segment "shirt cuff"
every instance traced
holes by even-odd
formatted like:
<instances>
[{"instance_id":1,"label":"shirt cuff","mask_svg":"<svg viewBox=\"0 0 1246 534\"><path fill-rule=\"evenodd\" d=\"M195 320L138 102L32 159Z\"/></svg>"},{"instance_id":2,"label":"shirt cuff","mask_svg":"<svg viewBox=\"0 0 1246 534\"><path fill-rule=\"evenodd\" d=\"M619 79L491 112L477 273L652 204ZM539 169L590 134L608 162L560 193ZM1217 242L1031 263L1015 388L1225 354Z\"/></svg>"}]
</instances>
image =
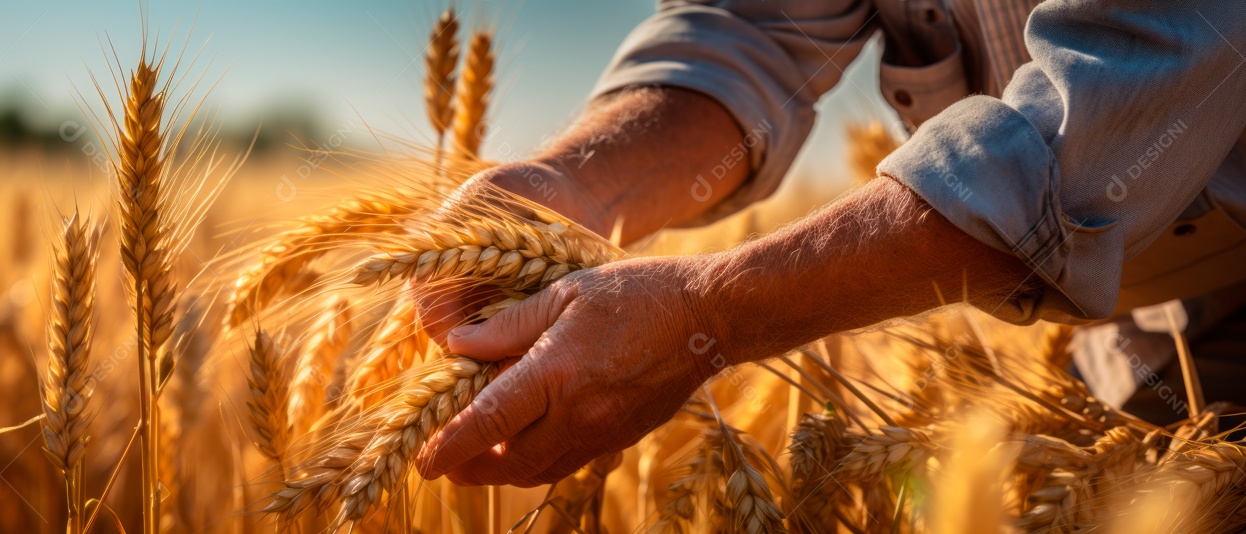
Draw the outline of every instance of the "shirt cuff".
<instances>
[{"instance_id":1,"label":"shirt cuff","mask_svg":"<svg viewBox=\"0 0 1246 534\"><path fill-rule=\"evenodd\" d=\"M1106 317L1113 311L1118 296L1125 243L1113 220L1072 220L1062 212L1059 195L1060 174L1055 157L1040 132L1023 113L997 99L978 95L961 101L924 124L909 141L881 163L878 171L905 184L958 228L987 245L1022 259L1047 285L1033 292L1015 291L988 313L1007 321L1023 324L1041 319L1074 324Z\"/></svg>"},{"instance_id":2,"label":"shirt cuff","mask_svg":"<svg viewBox=\"0 0 1246 534\"><path fill-rule=\"evenodd\" d=\"M728 169L737 165L750 165L750 178L729 196L682 226L704 225L727 216L773 193L790 167L814 123L816 95L799 89L794 95L783 86L799 69L762 30L725 10L704 6L689 5L665 9L636 28L624 42L592 92L593 98L626 88L641 86L671 86L698 92L720 103L734 117L744 138L738 150L729 151L710 171L689 181L690 194L695 201L707 202L711 191Z\"/></svg>"}]
</instances>

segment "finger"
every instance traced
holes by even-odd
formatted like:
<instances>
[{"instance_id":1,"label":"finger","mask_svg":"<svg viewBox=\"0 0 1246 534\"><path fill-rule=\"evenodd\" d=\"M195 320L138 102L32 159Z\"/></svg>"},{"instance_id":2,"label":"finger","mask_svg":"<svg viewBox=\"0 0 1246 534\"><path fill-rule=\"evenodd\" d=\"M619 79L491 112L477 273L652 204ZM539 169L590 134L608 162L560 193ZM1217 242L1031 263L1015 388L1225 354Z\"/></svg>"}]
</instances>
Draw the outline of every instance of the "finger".
<instances>
[{"instance_id":1,"label":"finger","mask_svg":"<svg viewBox=\"0 0 1246 534\"><path fill-rule=\"evenodd\" d=\"M498 377L482 391L472 403L455 417L423 447L417 460L417 467L424 478L432 480L515 435L545 414L548 404L548 393L539 368L531 363L530 359L524 358Z\"/></svg>"},{"instance_id":2,"label":"finger","mask_svg":"<svg viewBox=\"0 0 1246 534\"><path fill-rule=\"evenodd\" d=\"M439 288L435 291L429 292L423 287L415 287L414 280L407 290L415 292L417 296L416 301L423 328L438 344L444 345L447 333L453 328L464 323L468 316L479 304L480 296L470 288L448 286Z\"/></svg>"},{"instance_id":3,"label":"finger","mask_svg":"<svg viewBox=\"0 0 1246 534\"><path fill-rule=\"evenodd\" d=\"M448 333L454 326L461 324L467 317L461 302L440 301L434 302L421 299L420 304L420 315L424 329L437 344L444 344Z\"/></svg>"},{"instance_id":4,"label":"finger","mask_svg":"<svg viewBox=\"0 0 1246 534\"><path fill-rule=\"evenodd\" d=\"M574 286L569 284L556 284L504 310L479 325L467 325L452 329L447 339L449 351L483 360L494 360L510 356L517 356L525 354L555 322L573 298Z\"/></svg>"},{"instance_id":5,"label":"finger","mask_svg":"<svg viewBox=\"0 0 1246 534\"><path fill-rule=\"evenodd\" d=\"M478 485L509 485L523 482L542 473L561 459L573 449L572 441L564 438L566 428L560 428L548 418L543 418L498 447L492 448L462 464L454 473L456 478Z\"/></svg>"},{"instance_id":6,"label":"finger","mask_svg":"<svg viewBox=\"0 0 1246 534\"><path fill-rule=\"evenodd\" d=\"M502 481L494 477L488 476L488 471L478 470L473 467L474 461L465 464L455 471L445 474L449 479L457 485L466 486L499 485L509 485L525 488L539 486L531 478ZM556 464L563 462L566 457L575 454L575 450L568 450L560 456L550 456L550 460ZM479 473L486 473L482 478ZM485 480L492 480L492 482L485 482Z\"/></svg>"},{"instance_id":7,"label":"finger","mask_svg":"<svg viewBox=\"0 0 1246 534\"><path fill-rule=\"evenodd\" d=\"M543 485L556 483L570 476L589 464L593 459L589 458L585 458L585 453L578 451L571 451L552 464L543 472L527 480L524 485L533 487Z\"/></svg>"}]
</instances>

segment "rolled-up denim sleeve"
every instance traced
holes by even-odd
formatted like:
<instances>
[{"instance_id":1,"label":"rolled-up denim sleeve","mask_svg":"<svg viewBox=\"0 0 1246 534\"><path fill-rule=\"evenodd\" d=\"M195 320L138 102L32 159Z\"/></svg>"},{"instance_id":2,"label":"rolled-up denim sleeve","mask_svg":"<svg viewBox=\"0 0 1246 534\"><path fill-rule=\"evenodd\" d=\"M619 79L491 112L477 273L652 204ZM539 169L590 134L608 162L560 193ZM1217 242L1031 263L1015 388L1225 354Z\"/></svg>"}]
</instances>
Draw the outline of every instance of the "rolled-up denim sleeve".
<instances>
[{"instance_id":1,"label":"rolled-up denim sleeve","mask_svg":"<svg viewBox=\"0 0 1246 534\"><path fill-rule=\"evenodd\" d=\"M813 104L838 82L843 70L858 54L870 36L871 2L860 0L767 0L662 0L657 14L641 24L627 37L592 92L594 97L629 87L660 85L695 90L721 103L736 120L744 136L744 146L725 155L721 166L750 165L750 179L726 199L710 207L689 226L717 220L773 193L811 131L815 116ZM695 201L706 198L705 191L715 186L721 169L688 181Z\"/></svg>"},{"instance_id":2,"label":"rolled-up denim sleeve","mask_svg":"<svg viewBox=\"0 0 1246 534\"><path fill-rule=\"evenodd\" d=\"M1000 100L983 96L967 98L921 126L910 141L881 163L879 172L905 183L956 226L982 242L1023 259L1045 283L1041 288L1011 295L990 313L1011 322L1025 323L1040 319L1077 323L1109 316L1117 302L1123 262L1149 246L1200 192L1246 128L1246 56L1246 4L1239 0L1203 1L1141 0L1050 0L1037 6L1027 25L1026 42L1033 61L1019 69Z\"/></svg>"}]
</instances>

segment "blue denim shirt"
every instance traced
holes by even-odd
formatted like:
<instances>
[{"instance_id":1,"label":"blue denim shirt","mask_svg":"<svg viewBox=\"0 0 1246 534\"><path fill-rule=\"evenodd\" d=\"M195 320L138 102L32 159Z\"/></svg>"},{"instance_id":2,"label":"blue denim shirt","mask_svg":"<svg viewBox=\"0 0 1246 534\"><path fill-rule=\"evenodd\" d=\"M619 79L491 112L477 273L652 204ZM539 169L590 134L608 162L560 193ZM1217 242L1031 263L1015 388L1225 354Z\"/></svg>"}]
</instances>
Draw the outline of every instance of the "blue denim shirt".
<instances>
[{"instance_id":1,"label":"blue denim shirt","mask_svg":"<svg viewBox=\"0 0 1246 534\"><path fill-rule=\"evenodd\" d=\"M702 92L724 105L757 142L750 144L752 178L739 192L709 210L701 223L720 218L774 192L814 124L813 103L831 88L877 29L886 37L882 85L885 97L915 130L911 139L880 165L879 173L902 181L958 227L982 242L1025 260L1046 283L1046 287L1012 297L992 314L1019 324L1041 319L1078 323L1109 316L1119 305L1146 303L1121 297L1122 286L1140 288L1157 281L1170 289L1148 290L1151 300L1183 297L1232 284L1230 271L1246 273L1246 263L1207 267L1210 257L1246 257L1246 140L1246 3L1241 0L821 0L663 0L658 13L631 33L598 83L595 96L635 85L672 85ZM1173 245L1163 240L1195 233L1173 223L1211 215L1219 225ZM1186 294L1172 287L1190 284Z\"/></svg>"}]
</instances>

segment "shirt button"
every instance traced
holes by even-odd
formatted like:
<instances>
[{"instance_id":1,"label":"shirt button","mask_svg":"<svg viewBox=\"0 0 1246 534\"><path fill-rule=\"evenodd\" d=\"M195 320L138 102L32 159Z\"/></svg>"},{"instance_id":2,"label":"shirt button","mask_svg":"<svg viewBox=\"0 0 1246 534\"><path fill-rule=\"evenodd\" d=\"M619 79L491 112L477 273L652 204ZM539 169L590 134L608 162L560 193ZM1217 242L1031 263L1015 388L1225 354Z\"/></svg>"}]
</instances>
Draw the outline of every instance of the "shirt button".
<instances>
[{"instance_id":1,"label":"shirt button","mask_svg":"<svg viewBox=\"0 0 1246 534\"><path fill-rule=\"evenodd\" d=\"M897 103L902 106L907 107L912 105L912 97L910 93L905 90L901 89L894 92L894 98Z\"/></svg>"}]
</instances>

